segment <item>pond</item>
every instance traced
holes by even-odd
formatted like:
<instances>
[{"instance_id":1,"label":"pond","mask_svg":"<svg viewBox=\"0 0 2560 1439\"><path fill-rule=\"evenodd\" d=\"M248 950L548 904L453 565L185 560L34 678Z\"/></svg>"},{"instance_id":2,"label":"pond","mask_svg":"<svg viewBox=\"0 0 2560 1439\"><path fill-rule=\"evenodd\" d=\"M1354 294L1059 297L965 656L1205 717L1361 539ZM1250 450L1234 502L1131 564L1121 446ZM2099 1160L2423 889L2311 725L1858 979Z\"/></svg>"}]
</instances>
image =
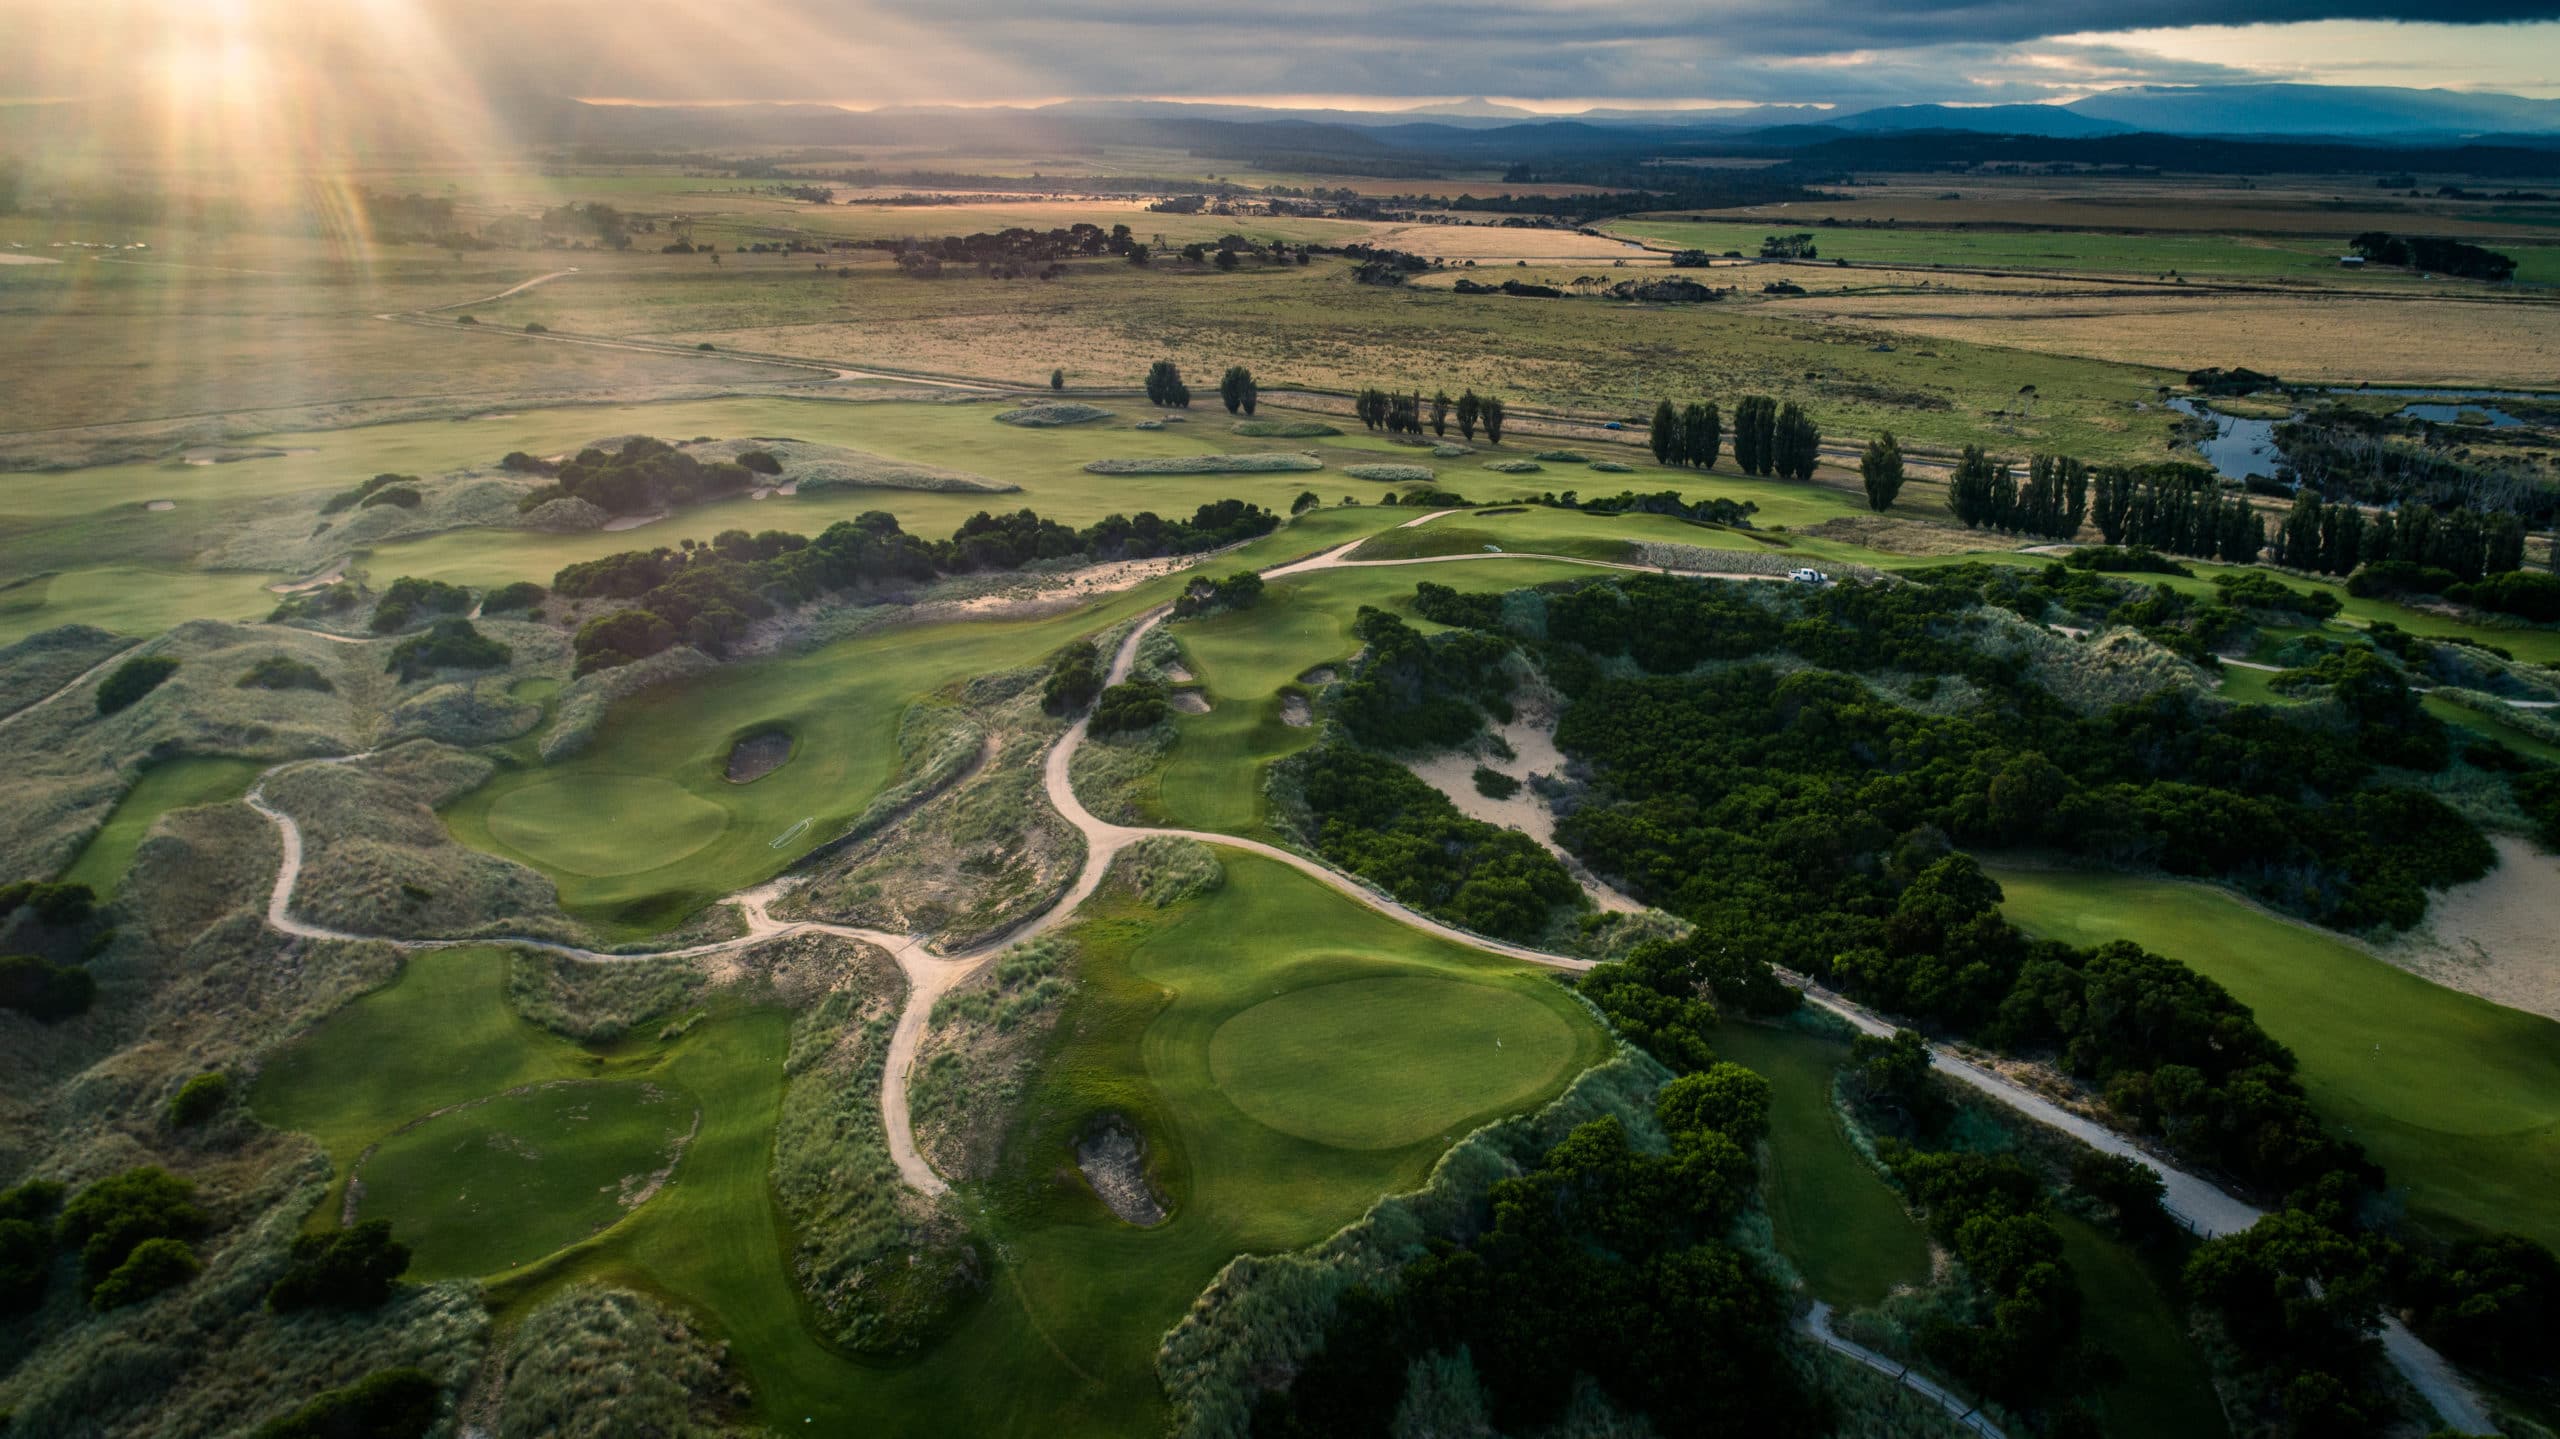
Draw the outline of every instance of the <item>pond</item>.
<instances>
[{"instance_id":1,"label":"pond","mask_svg":"<svg viewBox=\"0 0 2560 1439\"><path fill-rule=\"evenodd\" d=\"M2276 476L2282 459L2273 434L2280 421L2227 415L2191 397L2169 399L2168 406L2182 415L2207 420L2216 425L2215 435L2196 444L2200 457L2224 479L2243 480L2252 475ZM2360 389L2300 392L2335 397L2360 396L2411 399L2398 413L2408 418L2442 424L2461 423L2465 414L2485 417L2485 427L2497 429L2523 428L2528 422L2486 401L2543 400L2551 397L2526 391L2395 387L2369 387ZM2303 412L2297 409L2287 419L2298 419Z\"/></svg>"},{"instance_id":2,"label":"pond","mask_svg":"<svg viewBox=\"0 0 2560 1439\"><path fill-rule=\"evenodd\" d=\"M2198 440L2196 447L2203 460L2225 479L2241 480L2253 474L2272 477L2278 470L2279 456L2273 433L2279 421L2247 418L2225 414L2189 398L2181 397L2168 400L2169 407L2181 414L2211 422L2217 427L2213 436Z\"/></svg>"}]
</instances>

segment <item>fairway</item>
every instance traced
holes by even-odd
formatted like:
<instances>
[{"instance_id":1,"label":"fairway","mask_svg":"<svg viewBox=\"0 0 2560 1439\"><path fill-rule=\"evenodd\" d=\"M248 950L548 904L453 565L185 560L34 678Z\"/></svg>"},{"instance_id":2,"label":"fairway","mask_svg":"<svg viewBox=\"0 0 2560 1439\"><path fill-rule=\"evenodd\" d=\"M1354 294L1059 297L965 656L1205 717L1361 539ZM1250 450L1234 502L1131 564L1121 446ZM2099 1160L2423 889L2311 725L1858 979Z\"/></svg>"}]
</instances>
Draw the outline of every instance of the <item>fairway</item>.
<instances>
[{"instance_id":1,"label":"fairway","mask_svg":"<svg viewBox=\"0 0 2560 1439\"><path fill-rule=\"evenodd\" d=\"M631 874L681 862L711 842L728 824L728 815L718 806L669 781L648 776L603 774L533 783L509 791L490 805L486 820L490 835L546 868L593 879Z\"/></svg>"},{"instance_id":2,"label":"fairway","mask_svg":"<svg viewBox=\"0 0 2560 1439\"><path fill-rule=\"evenodd\" d=\"M1763 1162L1761 1190L1778 1246L1816 1297L1846 1309L1876 1304L1900 1285L1924 1284L1930 1276L1930 1243L1896 1190L1859 1153L1844 1132L1833 1102L1834 1078L1850 1051L1844 1042L1793 1029L1727 1021L1712 1039L1718 1056L1760 1072L1771 1084L1770 1139Z\"/></svg>"},{"instance_id":3,"label":"fairway","mask_svg":"<svg viewBox=\"0 0 2560 1439\"><path fill-rule=\"evenodd\" d=\"M1391 1149L1428 1137L1486 1106L1520 1102L1555 1085L1578 1047L1572 1028L1558 1011L1517 993L1447 980L1399 977L1351 980L1300 990L1256 1004L1220 1024L1209 1042L1210 1067L1220 1092L1250 1117L1283 1133L1344 1149Z\"/></svg>"},{"instance_id":4,"label":"fairway","mask_svg":"<svg viewBox=\"0 0 2560 1439\"><path fill-rule=\"evenodd\" d=\"M2126 1373L2097 1388L2105 1413L2104 1432L2112 1439L2215 1439L2229 1432L2206 1359L2188 1336L2183 1311L2134 1251L2076 1216L2059 1212L2051 1220L2063 1239L2064 1257L2082 1287L2085 1334L2123 1362Z\"/></svg>"},{"instance_id":5,"label":"fairway","mask_svg":"<svg viewBox=\"0 0 2560 1439\"><path fill-rule=\"evenodd\" d=\"M2319 931L2274 917L2208 885L2152 878L1995 867L2010 918L2033 934L2083 946L2121 937L2180 960L2221 983L2299 1057L2299 1077L2324 1121L2366 1146L2421 1218L2560 1241L2560 1024L2432 984Z\"/></svg>"},{"instance_id":6,"label":"fairway","mask_svg":"<svg viewBox=\"0 0 2560 1439\"><path fill-rule=\"evenodd\" d=\"M697 1116L689 1098L649 1082L555 1081L521 1088L442 1112L386 1138L355 1173L361 1191L356 1220L386 1219L415 1252L412 1275L420 1280L488 1274L525 1265L614 1222L656 1192L659 1172L673 1167Z\"/></svg>"},{"instance_id":7,"label":"fairway","mask_svg":"<svg viewBox=\"0 0 2560 1439\"><path fill-rule=\"evenodd\" d=\"M215 757L183 757L162 762L143 771L60 879L89 885L100 897L110 896L118 889L142 841L160 816L174 810L235 800L245 793L264 766L260 761Z\"/></svg>"}]
</instances>

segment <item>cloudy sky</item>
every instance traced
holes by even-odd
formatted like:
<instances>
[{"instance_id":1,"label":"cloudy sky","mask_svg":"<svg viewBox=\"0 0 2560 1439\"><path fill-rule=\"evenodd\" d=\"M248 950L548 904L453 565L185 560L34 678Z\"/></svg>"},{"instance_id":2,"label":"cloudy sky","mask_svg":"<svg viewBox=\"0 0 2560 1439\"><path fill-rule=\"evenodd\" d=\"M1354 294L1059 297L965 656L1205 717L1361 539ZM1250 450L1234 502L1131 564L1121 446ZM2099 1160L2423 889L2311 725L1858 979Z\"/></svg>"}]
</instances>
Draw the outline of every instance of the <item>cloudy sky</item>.
<instances>
[{"instance_id":1,"label":"cloudy sky","mask_svg":"<svg viewBox=\"0 0 2560 1439\"><path fill-rule=\"evenodd\" d=\"M309 89L554 94L673 101L796 99L852 104L1029 103L1065 98L1196 98L1388 108L1480 94L1544 109L1783 102L1855 106L1926 100L1968 103L2060 99L2115 85L2275 79L2460 88L2560 98L2560 0L2281 0L2244 7L2184 0L1719 0L1687 7L1642 0L1294 0L1287 4L1208 5L1195 0L940 0L923 5L843 0L0 0L0 96L97 96L180 88L250 97Z\"/></svg>"}]
</instances>

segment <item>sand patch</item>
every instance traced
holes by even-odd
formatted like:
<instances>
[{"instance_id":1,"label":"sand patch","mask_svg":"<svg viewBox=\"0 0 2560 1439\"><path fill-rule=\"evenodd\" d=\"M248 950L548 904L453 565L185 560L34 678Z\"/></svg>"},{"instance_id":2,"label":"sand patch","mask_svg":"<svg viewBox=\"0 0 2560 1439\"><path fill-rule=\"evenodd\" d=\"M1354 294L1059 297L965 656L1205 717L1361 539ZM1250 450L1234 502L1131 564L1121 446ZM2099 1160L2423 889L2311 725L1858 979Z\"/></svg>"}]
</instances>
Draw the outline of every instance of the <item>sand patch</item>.
<instances>
[{"instance_id":1,"label":"sand patch","mask_svg":"<svg viewBox=\"0 0 2560 1439\"><path fill-rule=\"evenodd\" d=\"M1311 686L1320 687L1334 683L1337 678L1337 671L1332 666L1318 666L1305 671L1300 677L1301 682Z\"/></svg>"},{"instance_id":2,"label":"sand patch","mask_svg":"<svg viewBox=\"0 0 2560 1439\"><path fill-rule=\"evenodd\" d=\"M165 512L172 511L177 507L176 502L169 500L156 500L145 503L144 509L149 512Z\"/></svg>"},{"instance_id":3,"label":"sand patch","mask_svg":"<svg viewBox=\"0 0 2560 1439\"><path fill-rule=\"evenodd\" d=\"M794 751L793 737L779 730L760 733L740 740L733 746L725 771L726 781L735 784L751 783L771 773L789 761Z\"/></svg>"},{"instance_id":4,"label":"sand patch","mask_svg":"<svg viewBox=\"0 0 2560 1439\"><path fill-rule=\"evenodd\" d=\"M1169 699L1175 709L1188 714L1204 714L1211 711L1212 705L1204 693L1193 688L1174 692Z\"/></svg>"},{"instance_id":5,"label":"sand patch","mask_svg":"<svg viewBox=\"0 0 2560 1439\"><path fill-rule=\"evenodd\" d=\"M55 258L11 253L0 253L0 264L21 265L50 265L61 264L60 260Z\"/></svg>"},{"instance_id":6,"label":"sand patch","mask_svg":"<svg viewBox=\"0 0 2560 1439\"><path fill-rule=\"evenodd\" d=\"M616 532L632 530L667 518L669 512L662 511L641 515L615 517L606 521L601 527L605 532Z\"/></svg>"},{"instance_id":7,"label":"sand patch","mask_svg":"<svg viewBox=\"0 0 2560 1439\"><path fill-rule=\"evenodd\" d=\"M2560 931L2560 860L2520 837L2501 835L2491 837L2500 863L2487 877L2437 895L2423 925L2376 950L2386 960L2432 981L2517 1009L2560 1020Z\"/></svg>"},{"instance_id":8,"label":"sand patch","mask_svg":"<svg viewBox=\"0 0 2560 1439\"><path fill-rule=\"evenodd\" d=\"M1469 752L1443 753L1409 765L1414 773L1445 795L1468 817L1526 834L1557 857L1598 907L1617 913L1640 913L1645 906L1593 876L1554 841L1556 814L1530 781L1537 777L1561 775L1568 762L1554 743L1555 715L1532 702L1522 704L1515 719L1494 731L1513 752L1513 759L1500 759ZM1472 776L1480 764L1524 783L1505 798L1485 795L1477 789Z\"/></svg>"},{"instance_id":9,"label":"sand patch","mask_svg":"<svg viewBox=\"0 0 2560 1439\"><path fill-rule=\"evenodd\" d=\"M1282 695L1280 713L1284 724L1294 727L1303 728L1312 725L1312 710L1306 698L1301 694L1289 693Z\"/></svg>"},{"instance_id":10,"label":"sand patch","mask_svg":"<svg viewBox=\"0 0 2560 1439\"><path fill-rule=\"evenodd\" d=\"M1175 662L1163 666L1163 674L1169 681L1179 684L1192 682L1196 677L1182 663Z\"/></svg>"},{"instance_id":11,"label":"sand patch","mask_svg":"<svg viewBox=\"0 0 2560 1439\"><path fill-rule=\"evenodd\" d=\"M298 582L272 584L266 587L269 592L284 595L298 594L323 588L341 582L344 578L343 571L334 571L326 575Z\"/></svg>"}]
</instances>

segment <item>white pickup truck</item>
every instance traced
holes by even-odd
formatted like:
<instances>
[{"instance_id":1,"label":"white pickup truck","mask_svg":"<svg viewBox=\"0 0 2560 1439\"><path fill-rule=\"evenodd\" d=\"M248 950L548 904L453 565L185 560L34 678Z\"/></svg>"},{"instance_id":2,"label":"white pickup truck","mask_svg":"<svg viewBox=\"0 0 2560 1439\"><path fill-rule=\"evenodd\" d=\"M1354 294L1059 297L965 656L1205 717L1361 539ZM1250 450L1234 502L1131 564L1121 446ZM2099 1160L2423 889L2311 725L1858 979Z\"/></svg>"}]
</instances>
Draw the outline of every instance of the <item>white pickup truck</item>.
<instances>
[{"instance_id":1,"label":"white pickup truck","mask_svg":"<svg viewBox=\"0 0 2560 1439\"><path fill-rule=\"evenodd\" d=\"M1825 572L1809 567L1793 569L1788 578L1794 582L1818 585L1830 583L1830 578Z\"/></svg>"}]
</instances>

